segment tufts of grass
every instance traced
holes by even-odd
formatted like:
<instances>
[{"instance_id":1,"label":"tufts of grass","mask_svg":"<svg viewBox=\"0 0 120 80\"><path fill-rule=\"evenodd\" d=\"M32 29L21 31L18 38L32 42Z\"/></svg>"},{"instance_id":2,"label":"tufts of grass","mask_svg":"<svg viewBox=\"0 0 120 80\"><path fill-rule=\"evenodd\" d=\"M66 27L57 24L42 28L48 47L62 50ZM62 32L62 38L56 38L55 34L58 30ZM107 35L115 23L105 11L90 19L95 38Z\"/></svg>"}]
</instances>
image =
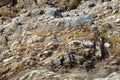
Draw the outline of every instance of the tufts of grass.
<instances>
[{"instance_id":1,"label":"tufts of grass","mask_svg":"<svg viewBox=\"0 0 120 80\"><path fill-rule=\"evenodd\" d=\"M109 51L110 53L114 53L120 55L120 37L115 35L113 36L112 36L109 38L108 39L113 45L113 46Z\"/></svg>"},{"instance_id":2,"label":"tufts of grass","mask_svg":"<svg viewBox=\"0 0 120 80\"><path fill-rule=\"evenodd\" d=\"M118 54L120 57L120 45L116 45L110 49L109 52L111 53Z\"/></svg>"},{"instance_id":3,"label":"tufts of grass","mask_svg":"<svg viewBox=\"0 0 120 80\"><path fill-rule=\"evenodd\" d=\"M112 44L119 43L120 43L120 37L115 35L114 35L109 38L108 39Z\"/></svg>"},{"instance_id":4,"label":"tufts of grass","mask_svg":"<svg viewBox=\"0 0 120 80\"><path fill-rule=\"evenodd\" d=\"M116 0L119 1L120 1L120 0Z\"/></svg>"}]
</instances>

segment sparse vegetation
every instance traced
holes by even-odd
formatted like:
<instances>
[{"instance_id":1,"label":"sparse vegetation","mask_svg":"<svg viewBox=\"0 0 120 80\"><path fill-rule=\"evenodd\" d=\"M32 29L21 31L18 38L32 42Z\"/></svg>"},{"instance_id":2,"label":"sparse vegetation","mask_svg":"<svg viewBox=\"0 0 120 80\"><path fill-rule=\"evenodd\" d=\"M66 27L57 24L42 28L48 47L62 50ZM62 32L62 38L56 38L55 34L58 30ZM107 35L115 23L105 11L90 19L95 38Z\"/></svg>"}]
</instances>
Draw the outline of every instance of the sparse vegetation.
<instances>
[{"instance_id":1,"label":"sparse vegetation","mask_svg":"<svg viewBox=\"0 0 120 80\"><path fill-rule=\"evenodd\" d=\"M109 38L107 39L112 43L113 47L110 49L109 50L110 53L114 53L120 55L120 37L115 35L114 35Z\"/></svg>"},{"instance_id":2,"label":"sparse vegetation","mask_svg":"<svg viewBox=\"0 0 120 80\"><path fill-rule=\"evenodd\" d=\"M84 80L88 76L90 71L92 78L94 79L100 75L109 75L105 72L100 72L109 70L105 66L111 66L115 69L111 69L107 72L115 71L115 70L120 72L119 66L120 62L120 36L117 36L120 34L119 30L119 20L120 16L118 3L113 1L120 1L120 0L62 0L14 0L18 1L17 4L11 7L11 3L7 5L0 7L0 36L4 37L4 39L0 38L0 80L12 80L16 79L18 80L22 79L27 80L34 80L38 79L43 80L43 79L48 80L50 79L55 80L73 79ZM8 0L0 0L1 1L10 1ZM42 10L43 14L40 14ZM34 1L37 3L35 5ZM0 2L0 6L2 5ZM53 70L54 72L50 71Z\"/></svg>"},{"instance_id":3,"label":"sparse vegetation","mask_svg":"<svg viewBox=\"0 0 120 80\"><path fill-rule=\"evenodd\" d=\"M120 44L119 46L115 46L110 49L109 52L112 53L118 54L120 57Z\"/></svg>"},{"instance_id":4,"label":"sparse vegetation","mask_svg":"<svg viewBox=\"0 0 120 80\"><path fill-rule=\"evenodd\" d=\"M112 44L119 43L120 43L120 37L115 35L114 35L109 38L108 39Z\"/></svg>"}]
</instances>

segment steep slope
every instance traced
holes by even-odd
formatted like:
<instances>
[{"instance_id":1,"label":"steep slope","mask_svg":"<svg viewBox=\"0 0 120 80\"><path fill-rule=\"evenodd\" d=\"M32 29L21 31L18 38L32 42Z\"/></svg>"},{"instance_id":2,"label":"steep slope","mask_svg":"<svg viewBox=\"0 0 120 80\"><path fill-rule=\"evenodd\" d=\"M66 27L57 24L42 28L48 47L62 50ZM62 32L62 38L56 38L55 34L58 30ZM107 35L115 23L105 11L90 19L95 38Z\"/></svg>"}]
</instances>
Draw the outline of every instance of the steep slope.
<instances>
[{"instance_id":1,"label":"steep slope","mask_svg":"<svg viewBox=\"0 0 120 80\"><path fill-rule=\"evenodd\" d=\"M83 0L79 2L76 0L65 0L65 2L62 0L56 0L56 3L52 0L48 4L47 0L38 0L37 3L33 0L19 0L17 4L11 7L9 3L1 7L0 8L0 80L71 80L82 80L87 79L87 80L91 79L100 80L105 79L109 80L110 77L113 80L119 80L120 66L120 4L119 0L106 0L102 2L98 0L92 1L93 0L87 1ZM61 7L61 3L66 5L66 9Z\"/></svg>"}]
</instances>

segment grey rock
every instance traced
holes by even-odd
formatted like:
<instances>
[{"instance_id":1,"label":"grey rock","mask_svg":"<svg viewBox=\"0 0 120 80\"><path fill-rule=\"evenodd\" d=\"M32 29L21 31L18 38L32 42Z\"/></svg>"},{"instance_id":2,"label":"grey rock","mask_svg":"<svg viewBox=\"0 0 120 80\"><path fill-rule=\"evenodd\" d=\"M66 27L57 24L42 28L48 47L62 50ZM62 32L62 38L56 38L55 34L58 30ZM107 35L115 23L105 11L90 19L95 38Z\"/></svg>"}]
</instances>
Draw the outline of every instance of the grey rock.
<instances>
[{"instance_id":1,"label":"grey rock","mask_svg":"<svg viewBox=\"0 0 120 80\"><path fill-rule=\"evenodd\" d=\"M111 15L113 16L110 16L106 19L110 20L108 19L113 20L114 19L115 21L115 15Z\"/></svg>"},{"instance_id":2,"label":"grey rock","mask_svg":"<svg viewBox=\"0 0 120 80\"><path fill-rule=\"evenodd\" d=\"M61 11L62 13L62 10L58 8L53 7L51 8L46 8L45 13L46 14L50 16L57 17L61 17L62 16Z\"/></svg>"},{"instance_id":3,"label":"grey rock","mask_svg":"<svg viewBox=\"0 0 120 80\"><path fill-rule=\"evenodd\" d=\"M7 23L9 24L5 25L4 32L2 33L7 34L9 35L14 33L13 32L17 29L18 26L12 24L14 23Z\"/></svg>"},{"instance_id":4,"label":"grey rock","mask_svg":"<svg viewBox=\"0 0 120 80\"><path fill-rule=\"evenodd\" d=\"M5 51L9 49L7 46L0 46L0 51Z\"/></svg>"},{"instance_id":5,"label":"grey rock","mask_svg":"<svg viewBox=\"0 0 120 80\"><path fill-rule=\"evenodd\" d=\"M18 80L20 80L31 79L35 74L39 74L41 73L37 70L32 70L34 71L31 71L27 73L20 77L19 78Z\"/></svg>"},{"instance_id":6,"label":"grey rock","mask_svg":"<svg viewBox=\"0 0 120 80\"><path fill-rule=\"evenodd\" d=\"M3 60L3 62L7 62L10 61L16 57L14 56L11 57Z\"/></svg>"},{"instance_id":7,"label":"grey rock","mask_svg":"<svg viewBox=\"0 0 120 80\"><path fill-rule=\"evenodd\" d=\"M118 12L115 8L115 11L114 9L112 13L113 15L117 13Z\"/></svg>"},{"instance_id":8,"label":"grey rock","mask_svg":"<svg viewBox=\"0 0 120 80\"><path fill-rule=\"evenodd\" d=\"M3 33L4 32L4 28L0 28L0 33Z\"/></svg>"},{"instance_id":9,"label":"grey rock","mask_svg":"<svg viewBox=\"0 0 120 80\"><path fill-rule=\"evenodd\" d=\"M43 55L45 58L50 57L53 53L53 51L51 50L47 50L49 51L45 51L44 50Z\"/></svg>"},{"instance_id":10,"label":"grey rock","mask_svg":"<svg viewBox=\"0 0 120 80\"><path fill-rule=\"evenodd\" d=\"M94 26L93 25L92 32L93 34L100 35L100 31L99 31L98 27Z\"/></svg>"},{"instance_id":11,"label":"grey rock","mask_svg":"<svg viewBox=\"0 0 120 80\"><path fill-rule=\"evenodd\" d=\"M35 36L30 37L32 38L28 38L28 41L27 39L26 44L30 44L41 40L42 38L42 37L35 35Z\"/></svg>"},{"instance_id":12,"label":"grey rock","mask_svg":"<svg viewBox=\"0 0 120 80\"><path fill-rule=\"evenodd\" d=\"M119 23L120 23L120 19L116 19L116 22Z\"/></svg>"},{"instance_id":13,"label":"grey rock","mask_svg":"<svg viewBox=\"0 0 120 80\"><path fill-rule=\"evenodd\" d=\"M14 33L10 36L8 38L9 40L18 39L21 37L21 29L19 28L17 28Z\"/></svg>"},{"instance_id":14,"label":"grey rock","mask_svg":"<svg viewBox=\"0 0 120 80\"><path fill-rule=\"evenodd\" d=\"M83 16L79 16L71 18L65 18L64 20L60 20L57 24L58 27L69 27L76 28L80 28L80 24L85 24L83 25L87 24L91 24L92 22L92 18L96 17L96 15L94 14L89 14L91 15Z\"/></svg>"},{"instance_id":15,"label":"grey rock","mask_svg":"<svg viewBox=\"0 0 120 80\"><path fill-rule=\"evenodd\" d=\"M89 75L86 76L88 77L84 80L93 80L91 76Z\"/></svg>"},{"instance_id":16,"label":"grey rock","mask_svg":"<svg viewBox=\"0 0 120 80\"><path fill-rule=\"evenodd\" d=\"M120 61L116 59L112 61L109 63L112 65L119 65L120 63Z\"/></svg>"},{"instance_id":17,"label":"grey rock","mask_svg":"<svg viewBox=\"0 0 120 80\"><path fill-rule=\"evenodd\" d=\"M108 80L119 80L120 78L120 74L119 74L115 72L111 73L108 77Z\"/></svg>"},{"instance_id":18,"label":"grey rock","mask_svg":"<svg viewBox=\"0 0 120 80\"><path fill-rule=\"evenodd\" d=\"M2 44L6 44L7 41L5 36L0 36L0 46Z\"/></svg>"},{"instance_id":19,"label":"grey rock","mask_svg":"<svg viewBox=\"0 0 120 80\"><path fill-rule=\"evenodd\" d=\"M64 20L60 20L62 21L59 21L56 25L59 27L63 27L67 24Z\"/></svg>"},{"instance_id":20,"label":"grey rock","mask_svg":"<svg viewBox=\"0 0 120 80\"><path fill-rule=\"evenodd\" d=\"M113 31L112 34L114 35L118 35L120 33L117 31Z\"/></svg>"},{"instance_id":21,"label":"grey rock","mask_svg":"<svg viewBox=\"0 0 120 80\"><path fill-rule=\"evenodd\" d=\"M112 73L108 76L106 78L102 78L94 79L95 80L120 80L120 74L115 72Z\"/></svg>"},{"instance_id":22,"label":"grey rock","mask_svg":"<svg viewBox=\"0 0 120 80\"><path fill-rule=\"evenodd\" d=\"M21 35L21 36L25 37L23 36L30 34L33 34L29 31L24 30Z\"/></svg>"},{"instance_id":23,"label":"grey rock","mask_svg":"<svg viewBox=\"0 0 120 80\"><path fill-rule=\"evenodd\" d=\"M12 43L10 49L10 50L14 50L16 47L16 45L20 42L16 41Z\"/></svg>"},{"instance_id":24,"label":"grey rock","mask_svg":"<svg viewBox=\"0 0 120 80\"><path fill-rule=\"evenodd\" d=\"M35 9L37 10L32 10L27 12L26 15L27 16L35 16L44 14L44 10L40 9Z\"/></svg>"},{"instance_id":25,"label":"grey rock","mask_svg":"<svg viewBox=\"0 0 120 80\"><path fill-rule=\"evenodd\" d=\"M83 16L81 17L73 18L70 23L71 23L71 26L74 27L79 27L81 23L82 24L91 23L91 20L89 16Z\"/></svg>"},{"instance_id":26,"label":"grey rock","mask_svg":"<svg viewBox=\"0 0 120 80\"><path fill-rule=\"evenodd\" d=\"M108 76L112 73L116 71L115 69L110 68L108 69L101 69L94 75L98 78L104 78L104 80L105 80L105 76L107 79L107 75Z\"/></svg>"},{"instance_id":27,"label":"grey rock","mask_svg":"<svg viewBox=\"0 0 120 80\"><path fill-rule=\"evenodd\" d=\"M76 9L74 10L72 10L68 12L63 12L62 15L64 17L74 17L79 16L78 12L79 13L78 11L80 10Z\"/></svg>"},{"instance_id":28,"label":"grey rock","mask_svg":"<svg viewBox=\"0 0 120 80\"><path fill-rule=\"evenodd\" d=\"M21 25L25 23L25 19L24 16L20 16L18 17L17 17L12 20L12 24L15 25Z\"/></svg>"},{"instance_id":29,"label":"grey rock","mask_svg":"<svg viewBox=\"0 0 120 80\"><path fill-rule=\"evenodd\" d=\"M84 46L89 47L89 48L94 46L94 43L91 41L89 40L85 41L84 39L83 44Z\"/></svg>"},{"instance_id":30,"label":"grey rock","mask_svg":"<svg viewBox=\"0 0 120 80\"><path fill-rule=\"evenodd\" d=\"M107 48L110 48L111 46L112 45L108 42L107 42L103 45Z\"/></svg>"},{"instance_id":31,"label":"grey rock","mask_svg":"<svg viewBox=\"0 0 120 80\"><path fill-rule=\"evenodd\" d=\"M93 19L97 17L97 14L95 13L91 13L87 16L91 19Z\"/></svg>"}]
</instances>

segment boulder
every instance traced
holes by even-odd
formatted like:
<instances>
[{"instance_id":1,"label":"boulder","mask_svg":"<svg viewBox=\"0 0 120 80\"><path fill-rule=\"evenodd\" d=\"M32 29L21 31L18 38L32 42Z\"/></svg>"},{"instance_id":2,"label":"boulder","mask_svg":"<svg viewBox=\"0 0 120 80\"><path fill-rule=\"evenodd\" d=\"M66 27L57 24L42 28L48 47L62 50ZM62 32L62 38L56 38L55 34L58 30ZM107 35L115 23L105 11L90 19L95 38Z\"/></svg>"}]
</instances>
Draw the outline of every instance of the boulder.
<instances>
[{"instance_id":1,"label":"boulder","mask_svg":"<svg viewBox=\"0 0 120 80\"><path fill-rule=\"evenodd\" d=\"M44 10L40 9L34 9L36 10L31 10L26 13L26 16L35 16L44 14Z\"/></svg>"}]
</instances>

